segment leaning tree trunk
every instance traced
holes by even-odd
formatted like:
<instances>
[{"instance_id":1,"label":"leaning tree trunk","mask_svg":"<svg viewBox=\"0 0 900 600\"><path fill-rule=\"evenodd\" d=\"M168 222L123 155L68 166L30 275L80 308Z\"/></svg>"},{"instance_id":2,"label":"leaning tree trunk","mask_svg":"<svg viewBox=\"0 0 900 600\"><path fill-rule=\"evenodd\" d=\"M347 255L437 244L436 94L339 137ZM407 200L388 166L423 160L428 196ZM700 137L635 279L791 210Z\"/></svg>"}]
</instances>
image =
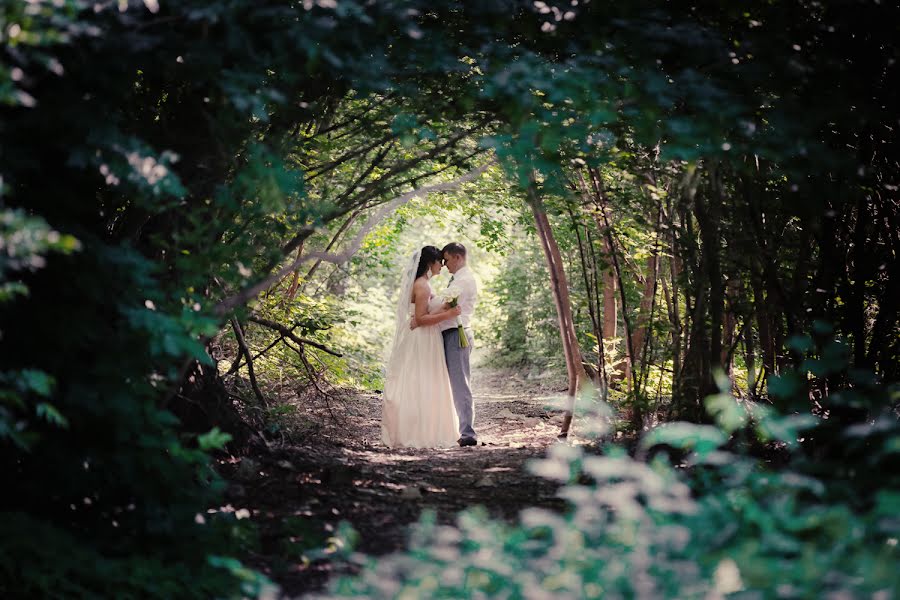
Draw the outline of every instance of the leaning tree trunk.
<instances>
[{"instance_id":1,"label":"leaning tree trunk","mask_svg":"<svg viewBox=\"0 0 900 600\"><path fill-rule=\"evenodd\" d=\"M533 212L537 230L548 266L552 291L556 308L566 363L568 379L567 404L559 437L564 438L568 436L574 410L575 398L587 379L577 338L572 313L567 280L561 255L540 196L534 184L527 189L527 201Z\"/></svg>"}]
</instances>

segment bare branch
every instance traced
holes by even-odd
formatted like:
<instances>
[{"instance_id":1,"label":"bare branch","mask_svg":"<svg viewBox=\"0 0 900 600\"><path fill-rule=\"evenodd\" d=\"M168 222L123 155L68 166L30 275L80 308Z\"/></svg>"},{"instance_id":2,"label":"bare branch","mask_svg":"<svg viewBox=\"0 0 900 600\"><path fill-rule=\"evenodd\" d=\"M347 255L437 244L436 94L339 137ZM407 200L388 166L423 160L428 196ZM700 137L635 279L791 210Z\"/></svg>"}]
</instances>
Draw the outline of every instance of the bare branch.
<instances>
[{"instance_id":1,"label":"bare branch","mask_svg":"<svg viewBox=\"0 0 900 600\"><path fill-rule=\"evenodd\" d=\"M306 184L330 171L353 158L366 154L372 150L390 141L395 136L392 134L387 134L367 145L348 152L329 163L322 165L309 166L307 169L309 173L306 178Z\"/></svg>"},{"instance_id":2,"label":"bare branch","mask_svg":"<svg viewBox=\"0 0 900 600\"><path fill-rule=\"evenodd\" d=\"M258 317L251 316L248 320L279 332L283 338L287 338L300 345L307 345L318 349L337 357L342 357L343 355L326 347L320 343L307 339L301 338L293 333L293 328L289 328L272 321Z\"/></svg>"},{"instance_id":3,"label":"bare branch","mask_svg":"<svg viewBox=\"0 0 900 600\"><path fill-rule=\"evenodd\" d=\"M250 382L254 393L262 406L266 406L267 403L258 385L255 374L254 367L250 351L243 334L240 324L236 318L232 318L231 322L236 338L238 345L246 360Z\"/></svg>"},{"instance_id":4,"label":"bare branch","mask_svg":"<svg viewBox=\"0 0 900 600\"><path fill-rule=\"evenodd\" d=\"M369 232L390 214L416 197L425 196L431 193L450 191L457 188L463 184L475 179L485 172L495 161L491 160L481 166L454 180L417 189L402 195L380 208L363 226L346 249L342 253L313 252L303 256L302 260L306 261L314 259L337 264L343 263L350 259L360 248L365 238Z\"/></svg>"}]
</instances>

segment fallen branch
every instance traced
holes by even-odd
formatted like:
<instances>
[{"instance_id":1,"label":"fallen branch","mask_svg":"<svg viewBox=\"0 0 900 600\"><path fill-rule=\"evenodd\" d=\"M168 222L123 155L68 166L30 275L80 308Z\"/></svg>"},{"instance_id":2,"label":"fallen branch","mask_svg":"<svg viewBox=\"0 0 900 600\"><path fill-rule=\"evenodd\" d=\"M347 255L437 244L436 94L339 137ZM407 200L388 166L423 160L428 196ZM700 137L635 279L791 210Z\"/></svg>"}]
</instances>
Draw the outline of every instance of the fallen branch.
<instances>
[{"instance_id":1,"label":"fallen branch","mask_svg":"<svg viewBox=\"0 0 900 600\"><path fill-rule=\"evenodd\" d=\"M284 339L284 335L279 335L275 340L271 342L268 346L259 352L254 356L254 360L258 359L266 354L280 342ZM299 325L295 325L294 328L297 326Z\"/></svg>"},{"instance_id":2,"label":"fallen branch","mask_svg":"<svg viewBox=\"0 0 900 600\"><path fill-rule=\"evenodd\" d=\"M301 338L293 333L293 328L289 328L278 323L258 317L250 316L248 320L279 332L282 338L286 338L291 340L300 345L305 345L313 347L337 357L342 357L342 354L328 348L322 344L305 338Z\"/></svg>"}]
</instances>

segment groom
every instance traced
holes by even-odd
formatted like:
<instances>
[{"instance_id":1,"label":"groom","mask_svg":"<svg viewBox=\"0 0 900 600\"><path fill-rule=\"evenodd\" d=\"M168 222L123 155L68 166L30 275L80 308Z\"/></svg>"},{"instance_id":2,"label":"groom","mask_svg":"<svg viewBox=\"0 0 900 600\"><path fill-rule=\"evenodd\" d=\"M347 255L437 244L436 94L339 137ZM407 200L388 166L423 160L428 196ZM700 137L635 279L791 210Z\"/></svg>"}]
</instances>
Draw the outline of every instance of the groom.
<instances>
[{"instance_id":1,"label":"groom","mask_svg":"<svg viewBox=\"0 0 900 600\"><path fill-rule=\"evenodd\" d=\"M456 318L449 319L438 324L442 332L445 356L455 407L459 420L459 446L477 446L476 434L473 427L474 405L470 384L470 356L474 342L471 326L471 321L477 297L477 285L473 273L467 266L467 256L466 249L461 243L453 242L446 245L442 250L443 263L452 275L448 288L458 293L458 305L461 309L460 319L469 343L464 349L460 347ZM414 318L410 327L415 328L416 324Z\"/></svg>"}]
</instances>

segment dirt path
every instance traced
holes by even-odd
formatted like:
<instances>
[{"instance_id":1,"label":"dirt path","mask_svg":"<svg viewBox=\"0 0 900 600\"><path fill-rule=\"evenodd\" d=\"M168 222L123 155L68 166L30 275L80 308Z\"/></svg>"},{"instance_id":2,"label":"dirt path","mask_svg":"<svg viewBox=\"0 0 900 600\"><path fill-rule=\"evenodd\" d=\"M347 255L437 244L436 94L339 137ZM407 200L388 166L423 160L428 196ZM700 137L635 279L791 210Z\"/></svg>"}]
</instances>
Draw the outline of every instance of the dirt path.
<instances>
[{"instance_id":1,"label":"dirt path","mask_svg":"<svg viewBox=\"0 0 900 600\"><path fill-rule=\"evenodd\" d=\"M331 411L321 401L315 406L296 404L296 413L291 417L288 440L240 460L226 461L222 470L232 481L227 494L228 510L246 509L262 530L259 551L250 555L247 562L269 574L290 598L321 589L337 565L325 559L314 559L313 549L323 546L341 520L348 521L361 534L357 549L368 554L384 554L404 547L408 525L417 520L423 509L433 509L441 522L452 522L458 511L481 504L496 518L512 519L526 506L562 507L555 495L556 485L529 474L524 463L543 454L555 440L560 420L552 399L566 383L549 379L528 381L508 372L477 368L473 369L477 432L481 446L435 450L389 449L380 443L381 395L375 394L350 396L331 403Z\"/></svg>"}]
</instances>

